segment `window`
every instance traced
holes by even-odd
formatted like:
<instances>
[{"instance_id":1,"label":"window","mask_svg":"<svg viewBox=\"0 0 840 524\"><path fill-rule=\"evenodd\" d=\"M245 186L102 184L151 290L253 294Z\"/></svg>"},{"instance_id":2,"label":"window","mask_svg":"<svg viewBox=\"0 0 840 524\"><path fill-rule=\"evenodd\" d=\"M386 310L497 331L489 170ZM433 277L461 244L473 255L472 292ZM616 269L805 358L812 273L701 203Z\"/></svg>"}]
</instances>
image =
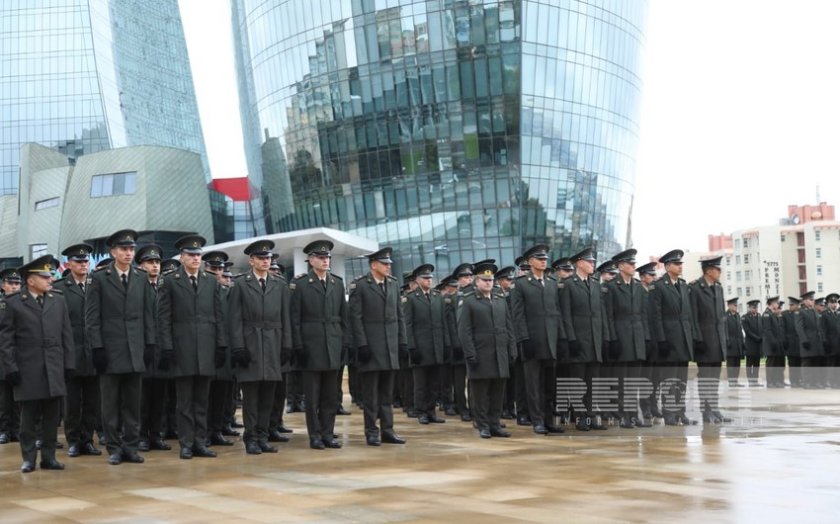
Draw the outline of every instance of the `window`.
<instances>
[{"instance_id":1,"label":"window","mask_svg":"<svg viewBox=\"0 0 840 524\"><path fill-rule=\"evenodd\" d=\"M740 296L742 295L742 288L738 287L737 290L737 295Z\"/></svg>"},{"instance_id":2,"label":"window","mask_svg":"<svg viewBox=\"0 0 840 524\"><path fill-rule=\"evenodd\" d=\"M90 196L94 198L121 195L134 194L136 191L136 172L126 172L120 173L96 175L92 177L91 190Z\"/></svg>"},{"instance_id":3,"label":"window","mask_svg":"<svg viewBox=\"0 0 840 524\"><path fill-rule=\"evenodd\" d=\"M780 240L781 242L785 242L785 237L787 237L783 234L780 235Z\"/></svg>"},{"instance_id":4,"label":"window","mask_svg":"<svg viewBox=\"0 0 840 524\"><path fill-rule=\"evenodd\" d=\"M747 286L745 289L745 295L746 297L750 297L751 295L751 286Z\"/></svg>"},{"instance_id":5,"label":"window","mask_svg":"<svg viewBox=\"0 0 840 524\"><path fill-rule=\"evenodd\" d=\"M823 291L823 284L822 282L818 282L817 287L817 292L822 293Z\"/></svg>"},{"instance_id":6,"label":"window","mask_svg":"<svg viewBox=\"0 0 840 524\"><path fill-rule=\"evenodd\" d=\"M816 258L821 258L821 248L816 248Z\"/></svg>"},{"instance_id":7,"label":"window","mask_svg":"<svg viewBox=\"0 0 840 524\"><path fill-rule=\"evenodd\" d=\"M817 276L822 276L823 272L822 271L822 267L821 265L817 265L816 268L816 272Z\"/></svg>"},{"instance_id":8,"label":"window","mask_svg":"<svg viewBox=\"0 0 840 524\"><path fill-rule=\"evenodd\" d=\"M745 249L749 248L749 238L745 237L744 239L743 237L743 248Z\"/></svg>"},{"instance_id":9,"label":"window","mask_svg":"<svg viewBox=\"0 0 840 524\"><path fill-rule=\"evenodd\" d=\"M815 241L820 241L821 239L821 231L819 230L815 230L814 235L815 233Z\"/></svg>"},{"instance_id":10,"label":"window","mask_svg":"<svg viewBox=\"0 0 840 524\"><path fill-rule=\"evenodd\" d=\"M740 282L742 279L742 273L741 271L737 271L736 274L736 281Z\"/></svg>"},{"instance_id":11,"label":"window","mask_svg":"<svg viewBox=\"0 0 840 524\"><path fill-rule=\"evenodd\" d=\"M40 244L30 244L30 259L33 260L44 255L48 254L48 246L45 242Z\"/></svg>"},{"instance_id":12,"label":"window","mask_svg":"<svg viewBox=\"0 0 840 524\"><path fill-rule=\"evenodd\" d=\"M731 271L727 271L726 274L726 280L731 280Z\"/></svg>"},{"instance_id":13,"label":"window","mask_svg":"<svg viewBox=\"0 0 840 524\"><path fill-rule=\"evenodd\" d=\"M736 255L735 260L736 258L736 265L740 265L741 263L741 257L740 255Z\"/></svg>"},{"instance_id":14,"label":"window","mask_svg":"<svg viewBox=\"0 0 840 524\"><path fill-rule=\"evenodd\" d=\"M749 254L744 254L743 259L744 264L749 264L750 258Z\"/></svg>"},{"instance_id":15,"label":"window","mask_svg":"<svg viewBox=\"0 0 840 524\"><path fill-rule=\"evenodd\" d=\"M36 202L35 205L35 209L36 211L49 208L58 206L60 202L60 197L54 197L52 198Z\"/></svg>"},{"instance_id":16,"label":"window","mask_svg":"<svg viewBox=\"0 0 840 524\"><path fill-rule=\"evenodd\" d=\"M735 242L735 249L740 249L741 247L741 241L740 239L736 239Z\"/></svg>"},{"instance_id":17,"label":"window","mask_svg":"<svg viewBox=\"0 0 840 524\"><path fill-rule=\"evenodd\" d=\"M727 286L727 295L731 295L732 291L732 287L731 286Z\"/></svg>"},{"instance_id":18,"label":"window","mask_svg":"<svg viewBox=\"0 0 840 524\"><path fill-rule=\"evenodd\" d=\"M745 270L744 273L744 277L745 281L749 281L751 278L751 270Z\"/></svg>"}]
</instances>

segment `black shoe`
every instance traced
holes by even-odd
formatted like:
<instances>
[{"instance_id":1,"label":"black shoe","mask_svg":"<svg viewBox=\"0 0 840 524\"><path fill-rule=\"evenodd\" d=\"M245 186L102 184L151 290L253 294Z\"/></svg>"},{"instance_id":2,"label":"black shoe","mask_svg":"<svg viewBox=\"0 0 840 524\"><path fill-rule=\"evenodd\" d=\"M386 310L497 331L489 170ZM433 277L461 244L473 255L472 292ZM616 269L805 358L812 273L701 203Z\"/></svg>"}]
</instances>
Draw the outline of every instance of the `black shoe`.
<instances>
[{"instance_id":1,"label":"black shoe","mask_svg":"<svg viewBox=\"0 0 840 524\"><path fill-rule=\"evenodd\" d=\"M632 419L628 417L622 417L620 421L619 427L621 428L628 429L632 429L636 427L636 426Z\"/></svg>"},{"instance_id":2,"label":"black shoe","mask_svg":"<svg viewBox=\"0 0 840 524\"><path fill-rule=\"evenodd\" d=\"M136 453L123 453L123 461L131 463L140 464L144 463L144 458Z\"/></svg>"},{"instance_id":3,"label":"black shoe","mask_svg":"<svg viewBox=\"0 0 840 524\"><path fill-rule=\"evenodd\" d=\"M262 441L258 441L257 444L258 445L260 450L264 453L277 453L278 451L279 450L275 447L271 446L266 442Z\"/></svg>"},{"instance_id":4,"label":"black shoe","mask_svg":"<svg viewBox=\"0 0 840 524\"><path fill-rule=\"evenodd\" d=\"M342 416L351 415L351 412L347 411L343 406L344 405L339 405L336 412L337 415Z\"/></svg>"},{"instance_id":5,"label":"black shoe","mask_svg":"<svg viewBox=\"0 0 840 524\"><path fill-rule=\"evenodd\" d=\"M587 425L585 421L581 420L575 424L575 428L579 431L590 431L590 429L589 425Z\"/></svg>"},{"instance_id":6,"label":"black shoe","mask_svg":"<svg viewBox=\"0 0 840 524\"><path fill-rule=\"evenodd\" d=\"M148 443L148 449L155 450L168 451L172 449L170 445L168 444L162 439L160 437L151 439Z\"/></svg>"},{"instance_id":7,"label":"black shoe","mask_svg":"<svg viewBox=\"0 0 840 524\"><path fill-rule=\"evenodd\" d=\"M14 443L20 442L20 438L18 433L12 432L10 435L10 441Z\"/></svg>"},{"instance_id":8,"label":"black shoe","mask_svg":"<svg viewBox=\"0 0 840 524\"><path fill-rule=\"evenodd\" d=\"M445 415L449 416L453 416L457 415L457 414L456 410L452 407L449 407L445 409Z\"/></svg>"},{"instance_id":9,"label":"black shoe","mask_svg":"<svg viewBox=\"0 0 840 524\"><path fill-rule=\"evenodd\" d=\"M487 439L491 438L491 433L489 429L480 429L479 434L480 438Z\"/></svg>"},{"instance_id":10,"label":"black shoe","mask_svg":"<svg viewBox=\"0 0 840 524\"><path fill-rule=\"evenodd\" d=\"M711 413L713 418L716 423L727 423L732 422L732 419L727 417L723 416L720 411L714 409Z\"/></svg>"},{"instance_id":11,"label":"black shoe","mask_svg":"<svg viewBox=\"0 0 840 524\"><path fill-rule=\"evenodd\" d=\"M237 428L239 429L244 428L244 425L234 420L230 425L231 428Z\"/></svg>"},{"instance_id":12,"label":"black shoe","mask_svg":"<svg viewBox=\"0 0 840 524\"><path fill-rule=\"evenodd\" d=\"M42 470L65 470L65 464L61 463L54 459L50 460L42 460L39 465Z\"/></svg>"},{"instance_id":13,"label":"black shoe","mask_svg":"<svg viewBox=\"0 0 840 524\"><path fill-rule=\"evenodd\" d=\"M500 428L491 428L490 430L490 434L494 437L508 438L511 437L511 433Z\"/></svg>"},{"instance_id":14,"label":"black shoe","mask_svg":"<svg viewBox=\"0 0 840 524\"><path fill-rule=\"evenodd\" d=\"M510 420L515 418L513 414L510 410L504 410L502 413L500 418Z\"/></svg>"},{"instance_id":15,"label":"black shoe","mask_svg":"<svg viewBox=\"0 0 840 524\"><path fill-rule=\"evenodd\" d=\"M374 435L375 436L366 436L366 444L370 446L381 446L381 442L379 438L378 437Z\"/></svg>"},{"instance_id":16,"label":"black shoe","mask_svg":"<svg viewBox=\"0 0 840 524\"><path fill-rule=\"evenodd\" d=\"M447 421L446 420L440 417L436 416L432 415L434 416L429 416L428 418L431 423L440 424L444 423Z\"/></svg>"},{"instance_id":17,"label":"black shoe","mask_svg":"<svg viewBox=\"0 0 840 524\"><path fill-rule=\"evenodd\" d=\"M92 442L87 442L80 447L80 451L82 455L99 456L102 454L102 451L94 446Z\"/></svg>"},{"instance_id":18,"label":"black shoe","mask_svg":"<svg viewBox=\"0 0 840 524\"><path fill-rule=\"evenodd\" d=\"M251 441L250 442L246 442L246 453L249 454L257 455L262 454L262 451L260 447L257 442Z\"/></svg>"},{"instance_id":19,"label":"black shoe","mask_svg":"<svg viewBox=\"0 0 840 524\"><path fill-rule=\"evenodd\" d=\"M549 433L548 429L542 424L537 424L533 426L533 431L535 434L539 434L546 435Z\"/></svg>"},{"instance_id":20,"label":"black shoe","mask_svg":"<svg viewBox=\"0 0 840 524\"><path fill-rule=\"evenodd\" d=\"M311 449L320 450L324 450L326 446L324 442L320 439L316 439L314 440L310 440L310 441L309 445Z\"/></svg>"},{"instance_id":21,"label":"black shoe","mask_svg":"<svg viewBox=\"0 0 840 524\"><path fill-rule=\"evenodd\" d=\"M383 443L396 444L404 444L407 442L402 438L392 431L384 431L381 436L381 440Z\"/></svg>"},{"instance_id":22,"label":"black shoe","mask_svg":"<svg viewBox=\"0 0 840 524\"><path fill-rule=\"evenodd\" d=\"M271 442L289 442L290 438L282 434L277 428L269 430L268 440Z\"/></svg>"},{"instance_id":23,"label":"black shoe","mask_svg":"<svg viewBox=\"0 0 840 524\"><path fill-rule=\"evenodd\" d=\"M651 416L654 417L659 418L663 418L663 413L657 408L659 407L653 406L655 407L651 407L650 411L649 411Z\"/></svg>"},{"instance_id":24,"label":"black shoe","mask_svg":"<svg viewBox=\"0 0 840 524\"><path fill-rule=\"evenodd\" d=\"M409 418L416 418L420 416L418 412L413 408L410 408L406 410L406 416Z\"/></svg>"},{"instance_id":25,"label":"black shoe","mask_svg":"<svg viewBox=\"0 0 840 524\"><path fill-rule=\"evenodd\" d=\"M642 419L637 419L634 421L635 427L642 428L650 428L654 425L650 422L648 418L640 418Z\"/></svg>"},{"instance_id":26,"label":"black shoe","mask_svg":"<svg viewBox=\"0 0 840 524\"><path fill-rule=\"evenodd\" d=\"M150 449L150 444L149 440L145 439L141 439L138 443L138 450L144 452L148 452Z\"/></svg>"},{"instance_id":27,"label":"black shoe","mask_svg":"<svg viewBox=\"0 0 840 524\"><path fill-rule=\"evenodd\" d=\"M1 433L0 434L0 444L6 444L10 442L11 442L11 440L10 436L7 432L3 432Z\"/></svg>"},{"instance_id":28,"label":"black shoe","mask_svg":"<svg viewBox=\"0 0 840 524\"><path fill-rule=\"evenodd\" d=\"M676 415L673 414L667 411L664 415L664 424L668 426L678 426L679 424L679 420Z\"/></svg>"},{"instance_id":29,"label":"black shoe","mask_svg":"<svg viewBox=\"0 0 840 524\"><path fill-rule=\"evenodd\" d=\"M77 457L81 455L81 451L80 446L76 445L71 445L68 449L67 453L68 457Z\"/></svg>"},{"instance_id":30,"label":"black shoe","mask_svg":"<svg viewBox=\"0 0 840 524\"><path fill-rule=\"evenodd\" d=\"M329 439L323 441L325 447L333 449L340 449L342 446L341 442L335 439Z\"/></svg>"},{"instance_id":31,"label":"black shoe","mask_svg":"<svg viewBox=\"0 0 840 524\"><path fill-rule=\"evenodd\" d=\"M231 446L235 443L232 441L224 438L224 436L219 432L215 432L210 434L208 441L209 441L211 445Z\"/></svg>"},{"instance_id":32,"label":"black shoe","mask_svg":"<svg viewBox=\"0 0 840 524\"><path fill-rule=\"evenodd\" d=\"M469 413L465 413L460 416L461 420L465 422L471 422L472 420L472 418L470 414Z\"/></svg>"},{"instance_id":33,"label":"black shoe","mask_svg":"<svg viewBox=\"0 0 840 524\"><path fill-rule=\"evenodd\" d=\"M120 453L114 453L109 456L108 460L108 464L111 465L120 465L122 462L122 454Z\"/></svg>"},{"instance_id":34,"label":"black shoe","mask_svg":"<svg viewBox=\"0 0 840 524\"><path fill-rule=\"evenodd\" d=\"M240 436L240 432L237 431L233 429L229 426L226 426L222 428L221 433L223 436Z\"/></svg>"},{"instance_id":35,"label":"black shoe","mask_svg":"<svg viewBox=\"0 0 840 524\"><path fill-rule=\"evenodd\" d=\"M35 470L35 466L34 462L30 461L24 461L22 464L20 469L22 473L29 473Z\"/></svg>"},{"instance_id":36,"label":"black shoe","mask_svg":"<svg viewBox=\"0 0 840 524\"><path fill-rule=\"evenodd\" d=\"M685 413L681 413L677 415L677 418L682 425L696 425L697 421L696 420L692 420L687 417Z\"/></svg>"},{"instance_id":37,"label":"black shoe","mask_svg":"<svg viewBox=\"0 0 840 524\"><path fill-rule=\"evenodd\" d=\"M107 442L107 441L104 434L103 433L99 433L98 436L98 444L101 446L105 446Z\"/></svg>"},{"instance_id":38,"label":"black shoe","mask_svg":"<svg viewBox=\"0 0 840 524\"><path fill-rule=\"evenodd\" d=\"M192 451L192 455L196 457L200 457L211 458L217 457L217 452L210 450L204 446L196 446Z\"/></svg>"},{"instance_id":39,"label":"black shoe","mask_svg":"<svg viewBox=\"0 0 840 524\"><path fill-rule=\"evenodd\" d=\"M517 425L524 426L530 426L531 422L529 418L525 417L518 417L517 420Z\"/></svg>"},{"instance_id":40,"label":"black shoe","mask_svg":"<svg viewBox=\"0 0 840 524\"><path fill-rule=\"evenodd\" d=\"M293 430L285 427L282 423L275 428L276 432L283 433L293 433Z\"/></svg>"},{"instance_id":41,"label":"black shoe","mask_svg":"<svg viewBox=\"0 0 840 524\"><path fill-rule=\"evenodd\" d=\"M430 424L430 418L426 415L425 414L418 417L417 416L418 422L419 424L426 425Z\"/></svg>"},{"instance_id":42,"label":"black shoe","mask_svg":"<svg viewBox=\"0 0 840 524\"><path fill-rule=\"evenodd\" d=\"M565 431L562 427L554 425L546 425L546 430L551 434L561 434L565 432Z\"/></svg>"}]
</instances>

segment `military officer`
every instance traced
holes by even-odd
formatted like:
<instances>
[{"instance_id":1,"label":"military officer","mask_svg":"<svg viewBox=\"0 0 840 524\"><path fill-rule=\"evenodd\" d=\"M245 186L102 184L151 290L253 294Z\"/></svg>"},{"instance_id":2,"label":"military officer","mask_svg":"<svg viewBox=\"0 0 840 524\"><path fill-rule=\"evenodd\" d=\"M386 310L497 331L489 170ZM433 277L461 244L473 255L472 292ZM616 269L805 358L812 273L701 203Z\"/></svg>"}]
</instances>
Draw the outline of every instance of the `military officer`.
<instances>
[{"instance_id":1,"label":"military officer","mask_svg":"<svg viewBox=\"0 0 840 524\"><path fill-rule=\"evenodd\" d=\"M650 262L636 268L642 288L646 291L644 295L646 314L646 320L648 327L648 337L646 341L646 357L640 372L640 377L647 379L651 385L652 390L649 396L645 397L640 400L642 415L646 421L651 421L655 417L661 418L662 414L659 410L658 375L655 371L654 362L656 351L652 327L653 309L650 298L650 293L655 288L656 272L656 262Z\"/></svg>"},{"instance_id":2,"label":"military officer","mask_svg":"<svg viewBox=\"0 0 840 524\"><path fill-rule=\"evenodd\" d=\"M555 273L557 281L562 281L571 276L574 272L574 267L569 261L569 257L561 257L552 262L551 268Z\"/></svg>"},{"instance_id":3,"label":"military officer","mask_svg":"<svg viewBox=\"0 0 840 524\"><path fill-rule=\"evenodd\" d=\"M746 336L745 340L744 353L746 360L746 373L749 387L759 387L759 372L761 357L761 317L758 311L760 300L752 300L747 303L748 309L742 320L744 332Z\"/></svg>"},{"instance_id":4,"label":"military officer","mask_svg":"<svg viewBox=\"0 0 840 524\"><path fill-rule=\"evenodd\" d=\"M382 443L404 444L405 440L393 430L393 413L392 409L395 373L399 367L399 353L407 350L405 326L397 282L390 274L392 262L392 248L386 247L368 255L370 272L354 280L350 285L349 306L349 319L356 351L362 389L366 443L371 446L378 446ZM378 418L381 425L381 436L376 424Z\"/></svg>"},{"instance_id":5,"label":"military officer","mask_svg":"<svg viewBox=\"0 0 840 524\"><path fill-rule=\"evenodd\" d=\"M657 380L665 395L662 411L665 425L696 424L685 415L685 396L687 380L688 362L693 359L693 344L695 332L694 318L692 313L689 287L685 280L681 278L683 267L682 257L685 253L681 250L673 250L660 257L659 262L665 266L665 273L657 282L649 296L649 305L653 307L651 336L656 341L657 349L655 360L657 367Z\"/></svg>"},{"instance_id":6,"label":"military officer","mask_svg":"<svg viewBox=\"0 0 840 524\"><path fill-rule=\"evenodd\" d=\"M257 240L246 247L245 254L249 255L250 270L235 278L229 301L229 331L232 363L235 367L235 375L242 389L243 416L245 421L244 440L247 454L276 453L278 449L268 444L268 431L277 382L282 380L282 353L290 354L292 345L290 314L290 292L284 280L269 273L274 242L268 240Z\"/></svg>"},{"instance_id":7,"label":"military officer","mask_svg":"<svg viewBox=\"0 0 840 524\"><path fill-rule=\"evenodd\" d=\"M560 292L562 314L568 348L569 377L581 379L587 384L583 402L586 413L576 413L575 427L580 431L601 430L607 429L597 414L592 392L593 380L600 376L600 365L603 361L602 350L610 335L606 324L603 299L604 291L593 275L596 260L593 248L587 248L569 258L575 267L575 273L564 281Z\"/></svg>"},{"instance_id":8,"label":"military officer","mask_svg":"<svg viewBox=\"0 0 840 524\"><path fill-rule=\"evenodd\" d=\"M778 295L767 299L766 308L762 315L762 352L766 359L766 379L768 388L785 388L784 377L785 360L783 319L781 315Z\"/></svg>"},{"instance_id":9,"label":"military officer","mask_svg":"<svg viewBox=\"0 0 840 524\"><path fill-rule=\"evenodd\" d=\"M141 463L145 460L138 454L141 387L141 377L145 369L144 356L154 353L156 343L154 309L154 303L145 273L132 267L137 237L136 231L125 229L112 234L106 241L114 261L103 269L93 273L87 292L85 321L87 338L92 351L92 361L100 377L101 410L109 455L108 464L118 465L124 462Z\"/></svg>"},{"instance_id":10,"label":"military officer","mask_svg":"<svg viewBox=\"0 0 840 524\"><path fill-rule=\"evenodd\" d=\"M454 352L453 347L460 344L458 340L455 308L457 301L458 282L456 276L450 275L442 279L439 286L441 295L444 303L445 327L449 335L450 347L445 347L444 362L440 369L440 379L439 402L446 415L452 416L456 415L453 391L452 361Z\"/></svg>"},{"instance_id":11,"label":"military officer","mask_svg":"<svg viewBox=\"0 0 840 524\"><path fill-rule=\"evenodd\" d=\"M826 387L836 388L840 387L840 377L836 376L838 366L840 366L840 313L838 310L838 301L840 301L840 296L836 293L832 293L826 296L827 308L821 315L822 329L825 339L824 354L824 362L827 368Z\"/></svg>"},{"instance_id":12,"label":"military officer","mask_svg":"<svg viewBox=\"0 0 840 524\"><path fill-rule=\"evenodd\" d=\"M3 366L0 366L0 445L18 441L20 417L19 405L14 399L12 384L6 381ZM0 271L0 293L1 291L0 304L7 297L19 292L21 285L21 277L17 268L7 268Z\"/></svg>"},{"instance_id":13,"label":"military officer","mask_svg":"<svg viewBox=\"0 0 840 524\"><path fill-rule=\"evenodd\" d=\"M824 354L823 343L824 338L821 329L819 315L815 308L814 291L808 291L800 297L802 301L800 309L794 316L795 320L795 327L800 344L800 351L803 387L807 389L823 388L824 383L821 372L822 360Z\"/></svg>"},{"instance_id":14,"label":"military officer","mask_svg":"<svg viewBox=\"0 0 840 524\"><path fill-rule=\"evenodd\" d=\"M789 305L787 310L783 311L782 316L783 326L785 337L785 354L787 358L789 369L790 386L794 388L802 387L803 383L800 349L800 342L799 335L796 328L796 319L800 310L801 302L800 298L789 296L788 299Z\"/></svg>"},{"instance_id":15,"label":"military officer","mask_svg":"<svg viewBox=\"0 0 840 524\"><path fill-rule=\"evenodd\" d=\"M605 284L613 280L618 276L619 272L618 268L612 260L608 260L599 266L598 266L595 272L598 276L602 284Z\"/></svg>"},{"instance_id":16,"label":"military officer","mask_svg":"<svg viewBox=\"0 0 840 524\"><path fill-rule=\"evenodd\" d=\"M343 280L330 272L331 254L334 244L328 240L315 240L303 248L310 267L309 271L294 278L290 284L291 294L291 316L293 359L302 371L307 429L311 449L340 448L341 444L334 436L337 405L338 371L341 367L343 349L349 342L349 331L347 327L347 310Z\"/></svg>"},{"instance_id":17,"label":"military officer","mask_svg":"<svg viewBox=\"0 0 840 524\"><path fill-rule=\"evenodd\" d=\"M738 313L738 297L732 297L726 301L727 305L727 309L725 317L726 321L727 337L726 360L726 369L729 387L743 387L738 380L740 369L740 363L744 353L744 338L742 321L741 317Z\"/></svg>"},{"instance_id":18,"label":"military officer","mask_svg":"<svg viewBox=\"0 0 840 524\"><path fill-rule=\"evenodd\" d=\"M418 415L419 424L444 423L446 420L436 415L436 398L439 387L440 368L444 365L445 348L451 344L446 326L445 304L442 296L433 289L433 279L434 265L424 264L414 270L417 287L404 298L404 310L407 340L413 376L415 409Z\"/></svg>"},{"instance_id":19,"label":"military officer","mask_svg":"<svg viewBox=\"0 0 840 524\"><path fill-rule=\"evenodd\" d=\"M460 340L456 337L452 338L453 350L450 366L451 370L454 406L454 414L459 414L462 421L468 422L472 421L466 393L466 366ZM469 263L462 263L455 268L453 274L457 279L458 290L453 301L450 313L450 321L453 331L457 335L457 301L465 294L470 292L473 281L473 265Z\"/></svg>"},{"instance_id":20,"label":"military officer","mask_svg":"<svg viewBox=\"0 0 840 524\"><path fill-rule=\"evenodd\" d=\"M505 383L505 389L501 419L515 419L516 407L516 383L515 374L517 358L513 358L510 363L509 376ZM495 289L505 299L509 311L510 309L510 296L517 270L515 266L508 266L498 270L495 276ZM522 402L526 404L524 389L522 386Z\"/></svg>"},{"instance_id":21,"label":"military officer","mask_svg":"<svg viewBox=\"0 0 840 524\"><path fill-rule=\"evenodd\" d=\"M176 387L177 425L181 459L190 459L194 457L215 457L216 453L206 448L207 434L207 416L210 381L215 374L216 355L226 356L227 341L219 288L215 276L201 270L202 260L202 248L207 241L200 235L186 235L175 241L175 248L180 251L181 267L162 282L159 292L159 343L161 350L160 367L166 369L172 368Z\"/></svg>"},{"instance_id":22,"label":"military officer","mask_svg":"<svg viewBox=\"0 0 840 524\"><path fill-rule=\"evenodd\" d=\"M52 255L45 255L19 268L19 273L25 277L25 285L19 292L6 297L0 305L0 353L7 380L14 386L14 399L20 403L20 442L23 461L21 471L26 474L35 470L37 429L41 429L41 469L62 470L65 466L56 460L57 429L63 398L66 392L65 379L72 377L75 367L73 331L65 302L60 293L51 290L53 278L52 272L58 266Z\"/></svg>"},{"instance_id":23,"label":"military officer","mask_svg":"<svg viewBox=\"0 0 840 524\"><path fill-rule=\"evenodd\" d=\"M514 264L518 270L517 276L520 276L524 274L529 272L531 268L527 261L527 260L524 256L520 255L515 260Z\"/></svg>"},{"instance_id":24,"label":"military officer","mask_svg":"<svg viewBox=\"0 0 840 524\"><path fill-rule=\"evenodd\" d=\"M511 314L504 296L493 292L493 283L497 267L491 263L480 263L474 269L476 279L474 292L461 299L459 310L458 330L468 368L471 393L474 397L471 401L477 429L481 438L510 437L510 433L502 428L500 420L504 390L504 380L509 377L510 362L516 357L516 346Z\"/></svg>"},{"instance_id":25,"label":"military officer","mask_svg":"<svg viewBox=\"0 0 840 524\"><path fill-rule=\"evenodd\" d=\"M176 270L181 266L181 262L177 259L172 258L164 260L160 263L160 270L161 274L165 275Z\"/></svg>"},{"instance_id":26,"label":"military officer","mask_svg":"<svg viewBox=\"0 0 840 524\"><path fill-rule=\"evenodd\" d=\"M56 282L53 287L63 293L73 332L75 364L74 362L75 375L66 381L66 398L64 422L64 430L68 445L68 456L75 457L82 455L101 455L101 451L94 446L93 441L94 432L100 419L100 407L99 382L91 358L90 348L87 343L85 332L85 294L90 283L89 270L89 258L93 248L88 244L82 243L67 247L61 254L67 258L69 274L62 280Z\"/></svg>"},{"instance_id":27,"label":"military officer","mask_svg":"<svg viewBox=\"0 0 840 524\"><path fill-rule=\"evenodd\" d=\"M621 415L620 424L621 428L650 427L651 423L637 416L637 405L635 399L640 395L640 389L636 386L627 385L626 378L636 379L640 377L642 364L646 361L646 340L651 339L648 331L646 291L635 278L635 258L637 250L629 249L614 256L612 260L619 272L618 276L603 286L607 292L603 294L608 335L608 359L612 364L613 376L619 380L620 402L619 411Z\"/></svg>"}]
</instances>

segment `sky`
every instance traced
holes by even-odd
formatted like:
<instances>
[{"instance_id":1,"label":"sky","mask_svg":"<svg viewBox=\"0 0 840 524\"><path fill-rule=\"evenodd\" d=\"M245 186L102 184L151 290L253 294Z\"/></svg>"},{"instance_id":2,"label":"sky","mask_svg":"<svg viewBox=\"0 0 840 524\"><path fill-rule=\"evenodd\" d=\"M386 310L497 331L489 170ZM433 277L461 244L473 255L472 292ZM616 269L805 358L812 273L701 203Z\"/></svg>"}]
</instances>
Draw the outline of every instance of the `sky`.
<instances>
[{"instance_id":1,"label":"sky","mask_svg":"<svg viewBox=\"0 0 840 524\"><path fill-rule=\"evenodd\" d=\"M633 217L633 243L643 258L677 248L693 251L707 250L707 235L778 223L790 204L816 204L818 185L820 199L839 206L840 180L836 164L840 143L840 71L838 67L840 3L827 0L650 0L644 55L642 110ZM246 176L233 56L229 0L179 0L211 171L214 177Z\"/></svg>"}]
</instances>

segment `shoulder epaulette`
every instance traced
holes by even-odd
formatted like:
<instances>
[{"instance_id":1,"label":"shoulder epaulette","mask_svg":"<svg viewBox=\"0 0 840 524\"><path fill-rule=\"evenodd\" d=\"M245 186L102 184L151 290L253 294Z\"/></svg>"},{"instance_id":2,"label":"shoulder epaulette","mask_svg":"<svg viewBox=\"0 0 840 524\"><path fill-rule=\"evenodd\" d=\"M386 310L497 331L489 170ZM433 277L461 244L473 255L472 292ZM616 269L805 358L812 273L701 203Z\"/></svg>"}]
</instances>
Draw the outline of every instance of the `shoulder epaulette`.
<instances>
[{"instance_id":1,"label":"shoulder epaulette","mask_svg":"<svg viewBox=\"0 0 840 524\"><path fill-rule=\"evenodd\" d=\"M389 275L387 278L392 281L397 281L397 278L392 275Z\"/></svg>"},{"instance_id":2,"label":"shoulder epaulette","mask_svg":"<svg viewBox=\"0 0 840 524\"><path fill-rule=\"evenodd\" d=\"M234 276L233 279L238 279L250 275L250 273L241 273Z\"/></svg>"},{"instance_id":3,"label":"shoulder epaulette","mask_svg":"<svg viewBox=\"0 0 840 524\"><path fill-rule=\"evenodd\" d=\"M530 273L527 273L520 275L515 278L514 280L517 280L524 279L530 276Z\"/></svg>"},{"instance_id":4,"label":"shoulder epaulette","mask_svg":"<svg viewBox=\"0 0 840 524\"><path fill-rule=\"evenodd\" d=\"M762 316L764 317L768 317L770 316L769 312L764 312Z\"/></svg>"},{"instance_id":5,"label":"shoulder epaulette","mask_svg":"<svg viewBox=\"0 0 840 524\"><path fill-rule=\"evenodd\" d=\"M656 284L652 283L648 286L648 291L651 291L655 289L655 285Z\"/></svg>"},{"instance_id":6,"label":"shoulder epaulette","mask_svg":"<svg viewBox=\"0 0 840 524\"><path fill-rule=\"evenodd\" d=\"M341 276L331 273L329 273L330 276L334 278L336 278L342 281L343 281L343 278Z\"/></svg>"},{"instance_id":7,"label":"shoulder epaulette","mask_svg":"<svg viewBox=\"0 0 840 524\"><path fill-rule=\"evenodd\" d=\"M307 276L308 276L308 273L302 273L293 277L293 280L298 280Z\"/></svg>"},{"instance_id":8,"label":"shoulder epaulette","mask_svg":"<svg viewBox=\"0 0 840 524\"><path fill-rule=\"evenodd\" d=\"M132 268L133 270L138 272L147 273L147 271L141 267L137 266L136 266Z\"/></svg>"},{"instance_id":9,"label":"shoulder epaulette","mask_svg":"<svg viewBox=\"0 0 840 524\"><path fill-rule=\"evenodd\" d=\"M608 293L608 288L605 286L601 286L602 295Z\"/></svg>"},{"instance_id":10,"label":"shoulder epaulette","mask_svg":"<svg viewBox=\"0 0 840 524\"><path fill-rule=\"evenodd\" d=\"M48 291L48 295L50 293L55 293L61 295L63 295L63 291L62 291L58 289L51 289L49 293Z\"/></svg>"}]
</instances>

